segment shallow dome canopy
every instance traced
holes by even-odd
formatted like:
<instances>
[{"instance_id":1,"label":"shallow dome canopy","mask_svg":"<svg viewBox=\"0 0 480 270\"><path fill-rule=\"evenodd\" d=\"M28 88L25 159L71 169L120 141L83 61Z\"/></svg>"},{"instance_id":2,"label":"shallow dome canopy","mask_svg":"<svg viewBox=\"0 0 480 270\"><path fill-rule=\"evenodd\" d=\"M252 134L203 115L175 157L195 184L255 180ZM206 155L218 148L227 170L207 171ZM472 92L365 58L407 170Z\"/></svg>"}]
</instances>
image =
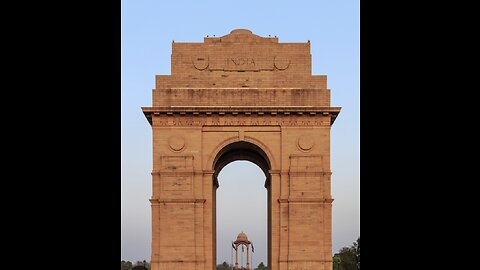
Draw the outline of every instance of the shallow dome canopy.
<instances>
[{"instance_id":1,"label":"shallow dome canopy","mask_svg":"<svg viewBox=\"0 0 480 270\"><path fill-rule=\"evenodd\" d=\"M251 242L248 239L247 235L243 232L242 232L240 233L239 233L235 242L235 244L239 244L243 243L248 244Z\"/></svg>"}]
</instances>

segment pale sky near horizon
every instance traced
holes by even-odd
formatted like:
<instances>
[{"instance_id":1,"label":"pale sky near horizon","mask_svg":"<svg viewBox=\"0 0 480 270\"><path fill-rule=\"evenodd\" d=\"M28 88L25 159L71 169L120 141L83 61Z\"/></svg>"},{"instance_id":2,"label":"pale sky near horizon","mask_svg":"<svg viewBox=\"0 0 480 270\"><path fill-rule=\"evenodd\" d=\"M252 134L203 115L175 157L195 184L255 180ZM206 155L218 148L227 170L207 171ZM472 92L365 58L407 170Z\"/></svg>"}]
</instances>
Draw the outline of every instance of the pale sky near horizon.
<instances>
[{"instance_id":1,"label":"pale sky near horizon","mask_svg":"<svg viewBox=\"0 0 480 270\"><path fill-rule=\"evenodd\" d=\"M331 106L340 106L342 110L331 130L331 157L333 206L332 252L336 252L341 248L352 244L360 236L359 145L360 43L359 0L315 1L260 1L256 0L234 1L188 1L122 0L121 104L122 108L121 161L121 260L134 261L150 260L151 244L151 209L149 199L151 195L152 139L151 128L141 110L141 106L151 106L151 93L156 75L170 75L171 40L182 42L202 42L207 35L223 36L238 28L248 29L260 36L277 36L280 42L311 42L312 75L328 75L328 87L331 91ZM242 229L255 244L254 266L263 261L266 265L266 190L263 186L265 177L257 166L247 161L237 161L226 166L219 175L220 188L217 192L217 230L218 246L227 245L217 253L217 263L230 262L230 243ZM249 201L239 201L233 194L243 191L251 195ZM235 215L233 209L244 209Z\"/></svg>"}]
</instances>

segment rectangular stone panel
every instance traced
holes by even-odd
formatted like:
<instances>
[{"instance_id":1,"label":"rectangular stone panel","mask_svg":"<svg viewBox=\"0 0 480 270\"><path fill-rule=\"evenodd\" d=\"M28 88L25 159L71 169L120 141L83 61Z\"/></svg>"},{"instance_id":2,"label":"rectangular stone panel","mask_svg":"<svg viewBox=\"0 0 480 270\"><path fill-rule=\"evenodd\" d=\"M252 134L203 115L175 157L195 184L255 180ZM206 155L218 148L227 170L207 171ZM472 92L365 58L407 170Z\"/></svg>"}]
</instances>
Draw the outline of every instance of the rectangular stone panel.
<instances>
[{"instance_id":1,"label":"rectangular stone panel","mask_svg":"<svg viewBox=\"0 0 480 270\"><path fill-rule=\"evenodd\" d=\"M290 158L290 171L293 172L303 171L303 172L307 171L314 172L323 172L322 156L318 155L291 155Z\"/></svg>"},{"instance_id":2,"label":"rectangular stone panel","mask_svg":"<svg viewBox=\"0 0 480 270\"><path fill-rule=\"evenodd\" d=\"M161 156L161 171L193 171L193 156Z\"/></svg>"},{"instance_id":3,"label":"rectangular stone panel","mask_svg":"<svg viewBox=\"0 0 480 270\"><path fill-rule=\"evenodd\" d=\"M163 176L162 179L163 191L191 191L192 189L192 176L190 175L166 175L168 176Z\"/></svg>"},{"instance_id":4,"label":"rectangular stone panel","mask_svg":"<svg viewBox=\"0 0 480 270\"><path fill-rule=\"evenodd\" d=\"M290 195L296 197L319 197L321 194L321 186L322 182L320 176L310 175L291 175L290 180L291 186Z\"/></svg>"},{"instance_id":5,"label":"rectangular stone panel","mask_svg":"<svg viewBox=\"0 0 480 270\"><path fill-rule=\"evenodd\" d=\"M307 105L312 106L329 106L328 97L329 91L320 89L310 89L292 88L284 89L252 88L247 90L240 88L223 89L205 88L170 88L168 89L161 89L154 91L153 100L154 106L244 106L247 104L251 106L303 106Z\"/></svg>"},{"instance_id":6,"label":"rectangular stone panel","mask_svg":"<svg viewBox=\"0 0 480 270\"><path fill-rule=\"evenodd\" d=\"M194 204L184 203L162 203L159 208L160 214L160 246L161 250L160 255L160 260L186 260L184 261L195 260L195 255L194 212Z\"/></svg>"},{"instance_id":7,"label":"rectangular stone panel","mask_svg":"<svg viewBox=\"0 0 480 270\"><path fill-rule=\"evenodd\" d=\"M305 203L289 203L290 213L289 226L290 232L289 243L289 260L307 260L313 258L318 258L321 249L322 225L323 221L322 219L321 204Z\"/></svg>"}]
</instances>

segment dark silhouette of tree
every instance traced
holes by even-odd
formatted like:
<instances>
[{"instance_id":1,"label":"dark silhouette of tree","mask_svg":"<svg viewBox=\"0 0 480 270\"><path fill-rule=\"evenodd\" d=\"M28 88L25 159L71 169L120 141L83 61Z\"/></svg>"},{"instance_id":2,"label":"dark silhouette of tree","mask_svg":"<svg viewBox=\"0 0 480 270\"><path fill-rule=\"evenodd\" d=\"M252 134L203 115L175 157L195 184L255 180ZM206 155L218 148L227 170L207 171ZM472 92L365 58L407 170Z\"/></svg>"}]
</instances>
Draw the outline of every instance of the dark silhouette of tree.
<instances>
[{"instance_id":1,"label":"dark silhouette of tree","mask_svg":"<svg viewBox=\"0 0 480 270\"><path fill-rule=\"evenodd\" d=\"M127 261L122 260L121 263L121 270L132 270L134 267L139 266L143 266L149 270L151 269L151 266L149 262L143 261L138 261L134 264L131 263L133 262Z\"/></svg>"},{"instance_id":2,"label":"dark silhouette of tree","mask_svg":"<svg viewBox=\"0 0 480 270\"><path fill-rule=\"evenodd\" d=\"M265 263L261 262L254 270L268 270L268 267L263 264Z\"/></svg>"},{"instance_id":3,"label":"dark silhouette of tree","mask_svg":"<svg viewBox=\"0 0 480 270\"><path fill-rule=\"evenodd\" d=\"M359 237L356 242L353 243L353 247L355 251L357 259L357 265L359 270L360 268L360 237Z\"/></svg>"},{"instance_id":4,"label":"dark silhouette of tree","mask_svg":"<svg viewBox=\"0 0 480 270\"><path fill-rule=\"evenodd\" d=\"M353 242L352 246L347 247L343 247L340 251L333 256L333 270L360 270L360 236L354 244Z\"/></svg>"},{"instance_id":5,"label":"dark silhouette of tree","mask_svg":"<svg viewBox=\"0 0 480 270\"><path fill-rule=\"evenodd\" d=\"M121 263L121 270L131 270L133 267L132 263L130 261L126 261L122 260Z\"/></svg>"},{"instance_id":6,"label":"dark silhouette of tree","mask_svg":"<svg viewBox=\"0 0 480 270\"><path fill-rule=\"evenodd\" d=\"M339 255L337 254L336 253L333 257L333 270L338 270L340 269L341 259Z\"/></svg>"},{"instance_id":7,"label":"dark silhouette of tree","mask_svg":"<svg viewBox=\"0 0 480 270\"><path fill-rule=\"evenodd\" d=\"M231 270L231 265L230 265L226 262L225 261L221 264L217 265L216 269L219 270Z\"/></svg>"}]
</instances>

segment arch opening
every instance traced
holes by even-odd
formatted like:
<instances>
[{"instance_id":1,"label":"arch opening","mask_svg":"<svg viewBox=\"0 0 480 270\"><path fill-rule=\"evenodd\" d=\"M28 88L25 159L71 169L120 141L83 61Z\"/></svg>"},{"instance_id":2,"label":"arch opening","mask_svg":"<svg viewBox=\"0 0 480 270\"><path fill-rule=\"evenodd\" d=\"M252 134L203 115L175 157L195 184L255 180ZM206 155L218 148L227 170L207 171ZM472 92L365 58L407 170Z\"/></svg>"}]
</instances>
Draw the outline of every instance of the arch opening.
<instances>
[{"instance_id":1,"label":"arch opening","mask_svg":"<svg viewBox=\"0 0 480 270\"><path fill-rule=\"evenodd\" d=\"M262 240L259 241L259 248L263 246L266 250L266 261L261 260L269 265L271 261L271 218L270 214L271 206L270 200L271 196L270 183L271 175L270 177L271 164L266 153L258 146L252 143L242 141L229 144L220 150L215 158L212 166L214 171L213 178L213 214L213 259L214 265L221 263L226 259L220 259L223 261L217 261L217 191L220 186L218 179L221 178L222 184L230 179L224 179L222 170L228 165L228 167L225 171L229 171L228 168L237 166L239 163L243 164L243 168L248 167L248 172L243 169L244 176L249 177L249 172L256 171L255 181L261 179L265 179L263 185L266 190L266 198L262 201L266 201L265 213L266 217L266 232L267 240L266 244L260 245ZM239 200L249 200L249 194L243 193L236 198ZM243 229L241 225L235 230L239 230L231 236L232 238ZM231 177L234 181L239 179L240 175L237 177ZM258 188L254 193L258 200ZM262 218L258 216L252 217L252 223L254 218ZM260 261L254 260L254 264L260 263ZM253 270L255 265L249 265ZM262 209L261 204L256 207ZM261 175L260 171L263 172L264 178ZM230 248L222 246L221 249ZM247 162L235 162L237 161L249 161ZM221 214L225 214L223 210ZM256 247L258 253L259 249Z\"/></svg>"}]
</instances>

